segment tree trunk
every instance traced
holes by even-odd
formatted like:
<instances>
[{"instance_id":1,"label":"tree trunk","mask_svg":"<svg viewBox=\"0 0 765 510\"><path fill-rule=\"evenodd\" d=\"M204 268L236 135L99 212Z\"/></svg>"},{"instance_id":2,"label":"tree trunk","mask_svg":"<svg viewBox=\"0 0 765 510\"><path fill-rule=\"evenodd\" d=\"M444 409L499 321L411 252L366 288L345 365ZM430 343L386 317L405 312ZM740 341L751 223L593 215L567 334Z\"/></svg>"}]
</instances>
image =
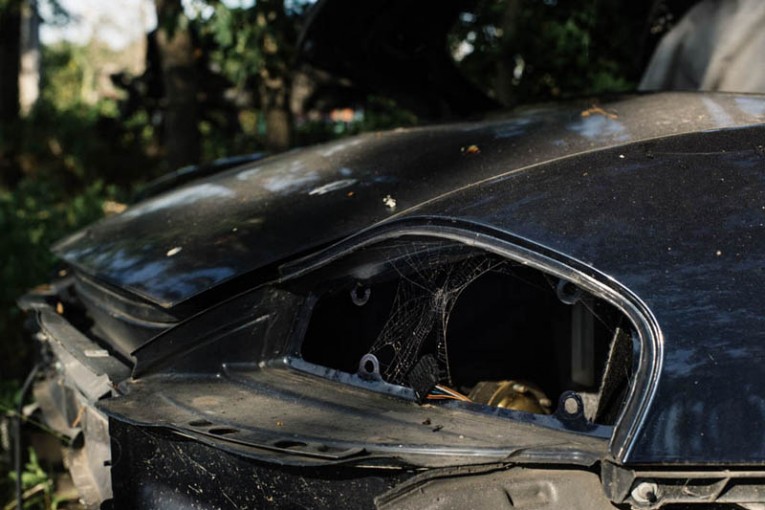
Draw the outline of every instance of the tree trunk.
<instances>
[{"instance_id":1,"label":"tree trunk","mask_svg":"<svg viewBox=\"0 0 765 510\"><path fill-rule=\"evenodd\" d=\"M513 45L517 36L518 22L518 16L520 12L519 0L507 0L505 9L502 19L502 27L503 32L501 50L501 57L499 62L495 88L497 98L503 105L512 105L516 100L514 93L514 86L518 79L515 75L517 65L516 58L515 49Z\"/></svg>"},{"instance_id":2,"label":"tree trunk","mask_svg":"<svg viewBox=\"0 0 765 510\"><path fill-rule=\"evenodd\" d=\"M20 107L22 115L27 116L38 100L40 91L40 47L39 30L40 18L36 8L36 2L29 0L25 0L21 14L21 34L19 92Z\"/></svg>"},{"instance_id":3,"label":"tree trunk","mask_svg":"<svg viewBox=\"0 0 765 510\"><path fill-rule=\"evenodd\" d=\"M13 123L18 119L19 109L19 85L21 21L21 6L19 0L5 1L0 9L0 123Z\"/></svg>"},{"instance_id":4,"label":"tree trunk","mask_svg":"<svg viewBox=\"0 0 765 510\"><path fill-rule=\"evenodd\" d=\"M195 59L194 47L187 19L184 15L180 0L156 0L158 26L156 39L160 57L164 89L165 116L164 121L164 140L167 163L170 169L176 169L183 166L198 163L200 158L199 108L197 101L199 87Z\"/></svg>"},{"instance_id":5,"label":"tree trunk","mask_svg":"<svg viewBox=\"0 0 765 510\"><path fill-rule=\"evenodd\" d=\"M289 105L289 92L290 88L286 83L286 79L271 79L262 81L260 88L261 105L265 117L266 131L265 148L270 152L280 152L286 150L291 146L292 138L292 117Z\"/></svg>"},{"instance_id":6,"label":"tree trunk","mask_svg":"<svg viewBox=\"0 0 765 510\"><path fill-rule=\"evenodd\" d=\"M264 114L266 126L265 149L271 152L279 152L288 149L292 144L293 125L290 107L291 75L289 50L283 34L279 34L279 30L286 30L289 24L283 0L261 0L256 4L260 12L257 20L260 30L260 44L265 62L260 71L259 91L261 108Z\"/></svg>"},{"instance_id":7,"label":"tree trunk","mask_svg":"<svg viewBox=\"0 0 765 510\"><path fill-rule=\"evenodd\" d=\"M11 0L2 3L0 7L0 187L15 188L22 176L18 155L20 132L18 128L19 110L20 24L21 20L20 1L16 0Z\"/></svg>"}]
</instances>

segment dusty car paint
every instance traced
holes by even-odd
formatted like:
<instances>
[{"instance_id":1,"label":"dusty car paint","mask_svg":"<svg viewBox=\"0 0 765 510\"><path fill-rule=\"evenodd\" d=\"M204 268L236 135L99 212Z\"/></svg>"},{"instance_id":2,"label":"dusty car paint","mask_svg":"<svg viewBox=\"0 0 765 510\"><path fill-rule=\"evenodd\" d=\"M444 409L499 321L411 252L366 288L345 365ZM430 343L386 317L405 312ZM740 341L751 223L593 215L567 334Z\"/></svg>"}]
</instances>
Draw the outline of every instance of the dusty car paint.
<instances>
[{"instance_id":1,"label":"dusty car paint","mask_svg":"<svg viewBox=\"0 0 765 510\"><path fill-rule=\"evenodd\" d=\"M177 305L209 289L280 260L336 240L455 189L485 179L564 156L684 132L754 124L765 120L765 100L758 96L669 94L630 97L601 104L604 114L592 111L592 102L574 102L565 107L553 106L527 109L496 120L376 133L297 151L238 168L151 199L74 235L56 246L56 253L81 271L168 308ZM481 152L472 155L463 149L475 144ZM395 199L395 207L386 206L385 197Z\"/></svg>"},{"instance_id":2,"label":"dusty car paint","mask_svg":"<svg viewBox=\"0 0 765 510\"><path fill-rule=\"evenodd\" d=\"M626 445L625 462L764 463L765 451L760 424L765 424L765 392L758 360L765 359L765 322L759 302L765 278L760 254L765 253L765 156L761 143L765 138L765 126L719 133L711 132L653 141L578 157L488 181L459 192L457 201L448 195L416 211L472 220L527 238L598 269L635 293L650 307L662 332L664 352L653 403L644 413L647 423L632 445Z\"/></svg>"}]
</instances>

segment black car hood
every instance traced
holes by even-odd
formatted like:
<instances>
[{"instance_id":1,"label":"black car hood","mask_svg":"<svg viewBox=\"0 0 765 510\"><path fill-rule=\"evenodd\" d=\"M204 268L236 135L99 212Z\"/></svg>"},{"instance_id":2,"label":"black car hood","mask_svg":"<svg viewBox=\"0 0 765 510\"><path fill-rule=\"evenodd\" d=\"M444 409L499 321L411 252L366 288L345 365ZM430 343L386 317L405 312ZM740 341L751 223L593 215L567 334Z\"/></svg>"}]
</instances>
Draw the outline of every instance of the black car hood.
<instances>
[{"instance_id":1,"label":"black car hood","mask_svg":"<svg viewBox=\"0 0 765 510\"><path fill-rule=\"evenodd\" d=\"M761 123L765 118L765 97L668 93L630 97L602 103L598 108L585 101L523 109L492 120L373 133L276 156L200 180L141 203L85 229L54 246L55 253L80 271L168 309L216 286L266 266L309 251L352 234L403 211L460 188L525 167L584 152L680 133Z\"/></svg>"}]
</instances>

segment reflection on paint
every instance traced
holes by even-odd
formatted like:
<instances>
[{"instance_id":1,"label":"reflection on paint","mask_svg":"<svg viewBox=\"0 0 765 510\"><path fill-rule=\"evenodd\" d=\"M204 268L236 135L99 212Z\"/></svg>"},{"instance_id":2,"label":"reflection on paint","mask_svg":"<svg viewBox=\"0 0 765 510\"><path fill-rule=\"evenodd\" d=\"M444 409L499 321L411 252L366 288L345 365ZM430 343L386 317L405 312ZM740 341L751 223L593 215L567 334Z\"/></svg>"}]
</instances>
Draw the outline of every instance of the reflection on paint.
<instances>
[{"instance_id":1,"label":"reflection on paint","mask_svg":"<svg viewBox=\"0 0 765 510\"><path fill-rule=\"evenodd\" d=\"M600 115L592 115L587 117L583 117L568 125L568 129L590 140L609 139L614 141L623 142L630 140L630 136L626 128L620 121Z\"/></svg>"},{"instance_id":2,"label":"reflection on paint","mask_svg":"<svg viewBox=\"0 0 765 510\"><path fill-rule=\"evenodd\" d=\"M494 131L494 139L505 139L518 137L527 133L529 127L534 121L530 118L518 118L510 122L504 123L496 128Z\"/></svg>"},{"instance_id":3,"label":"reflection on paint","mask_svg":"<svg viewBox=\"0 0 765 510\"><path fill-rule=\"evenodd\" d=\"M321 155L325 157L330 157L342 152L348 149L358 145L364 141L364 137L358 137L352 139L344 140L328 144L325 149L320 152Z\"/></svg>"},{"instance_id":4,"label":"reflection on paint","mask_svg":"<svg viewBox=\"0 0 765 510\"><path fill-rule=\"evenodd\" d=\"M236 174L236 179L240 181L246 181L258 175L263 170L263 166L254 168L242 171Z\"/></svg>"},{"instance_id":5,"label":"reflection on paint","mask_svg":"<svg viewBox=\"0 0 765 510\"><path fill-rule=\"evenodd\" d=\"M715 388L703 379L673 380L673 393L690 396L699 391L710 396L708 399L680 398L661 410L661 419L657 421L658 427L650 430L645 440L651 442L666 460L689 462L698 459L702 460L728 458L731 450L740 450L738 454L743 454L751 458L761 458L763 451L763 442L742 444L738 439L748 437L751 428L765 421L765 400L751 392L751 387L732 374L731 379L741 391L742 398L735 399L717 398Z\"/></svg>"},{"instance_id":6,"label":"reflection on paint","mask_svg":"<svg viewBox=\"0 0 765 510\"><path fill-rule=\"evenodd\" d=\"M705 96L701 99L703 103L717 127L729 127L735 125L735 121L731 117L720 104L710 97Z\"/></svg>"},{"instance_id":7,"label":"reflection on paint","mask_svg":"<svg viewBox=\"0 0 765 510\"><path fill-rule=\"evenodd\" d=\"M745 113L754 117L761 118L761 120L765 120L765 98L757 97L737 97L735 100L736 105Z\"/></svg>"},{"instance_id":8,"label":"reflection on paint","mask_svg":"<svg viewBox=\"0 0 765 510\"><path fill-rule=\"evenodd\" d=\"M355 179L344 179L336 181L314 188L308 194L312 196L317 195L322 195L354 185L358 181Z\"/></svg>"},{"instance_id":9,"label":"reflection on paint","mask_svg":"<svg viewBox=\"0 0 765 510\"><path fill-rule=\"evenodd\" d=\"M176 190L171 193L165 194L133 207L124 212L121 216L123 218L130 218L152 213L180 205L191 205L202 200L219 199L227 199L232 198L237 194L229 188L220 185L209 183L203 183Z\"/></svg>"},{"instance_id":10,"label":"reflection on paint","mask_svg":"<svg viewBox=\"0 0 765 510\"><path fill-rule=\"evenodd\" d=\"M316 172L309 172L304 174L291 172L283 175L275 175L267 178L263 185L264 188L273 193L289 193L315 183L320 179Z\"/></svg>"}]
</instances>

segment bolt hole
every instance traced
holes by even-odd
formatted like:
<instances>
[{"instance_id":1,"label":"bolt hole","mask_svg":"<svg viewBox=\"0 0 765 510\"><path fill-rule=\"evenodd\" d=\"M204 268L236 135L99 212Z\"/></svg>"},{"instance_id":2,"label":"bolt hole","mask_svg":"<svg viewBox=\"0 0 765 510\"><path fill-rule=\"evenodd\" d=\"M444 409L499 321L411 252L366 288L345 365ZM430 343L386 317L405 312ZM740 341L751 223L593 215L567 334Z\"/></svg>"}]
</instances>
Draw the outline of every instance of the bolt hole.
<instances>
[{"instance_id":1,"label":"bolt hole","mask_svg":"<svg viewBox=\"0 0 765 510\"><path fill-rule=\"evenodd\" d=\"M566 304L572 305L581 299L582 291L576 285L569 281L560 279L555 290L560 301Z\"/></svg>"},{"instance_id":2,"label":"bolt hole","mask_svg":"<svg viewBox=\"0 0 765 510\"><path fill-rule=\"evenodd\" d=\"M654 505L659 501L660 497L658 485L652 482L642 482L633 488L631 494L634 500L641 506Z\"/></svg>"},{"instance_id":3,"label":"bolt hole","mask_svg":"<svg viewBox=\"0 0 765 510\"><path fill-rule=\"evenodd\" d=\"M371 354L366 354L360 359L359 364L358 375L363 378L368 379L378 379L380 370L378 361L375 355Z\"/></svg>"},{"instance_id":4,"label":"bolt hole","mask_svg":"<svg viewBox=\"0 0 765 510\"><path fill-rule=\"evenodd\" d=\"M371 287L357 286L350 291L351 300L355 305L360 307L365 305L368 302L371 295Z\"/></svg>"},{"instance_id":5,"label":"bolt hole","mask_svg":"<svg viewBox=\"0 0 765 510\"><path fill-rule=\"evenodd\" d=\"M570 397L564 400L564 410L567 414L572 415L576 415L579 411L579 403L575 397Z\"/></svg>"}]
</instances>

